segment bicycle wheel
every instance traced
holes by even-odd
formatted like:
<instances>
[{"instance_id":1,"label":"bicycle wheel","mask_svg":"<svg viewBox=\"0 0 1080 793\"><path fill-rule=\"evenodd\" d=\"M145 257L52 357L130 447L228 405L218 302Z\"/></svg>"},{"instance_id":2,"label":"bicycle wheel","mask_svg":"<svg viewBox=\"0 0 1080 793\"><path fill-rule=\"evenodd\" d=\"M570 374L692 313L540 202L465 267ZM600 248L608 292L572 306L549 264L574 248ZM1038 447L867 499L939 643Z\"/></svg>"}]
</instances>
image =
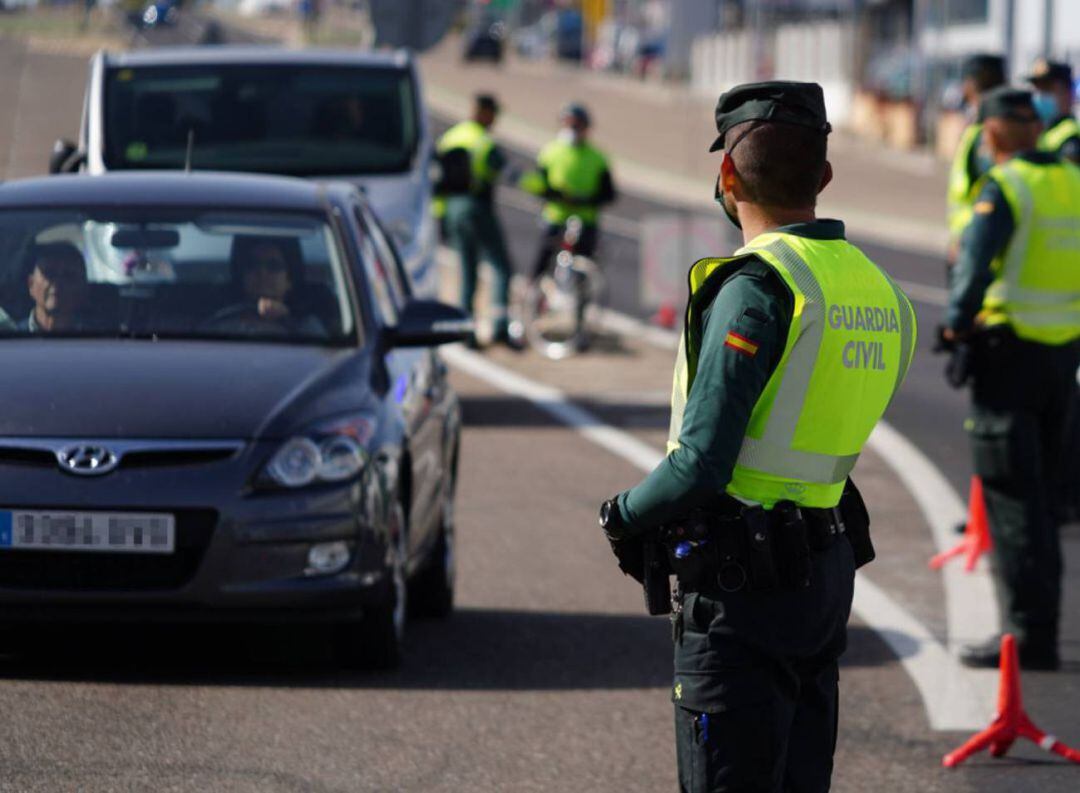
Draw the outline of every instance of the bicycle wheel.
<instances>
[{"instance_id":1,"label":"bicycle wheel","mask_svg":"<svg viewBox=\"0 0 1080 793\"><path fill-rule=\"evenodd\" d=\"M574 268L572 256L565 252L560 252L554 267L547 270L530 283L526 294L523 315L526 337L530 345L541 354L553 360L559 360L573 355L577 350L577 338L581 328L582 306L581 278Z\"/></svg>"}]
</instances>

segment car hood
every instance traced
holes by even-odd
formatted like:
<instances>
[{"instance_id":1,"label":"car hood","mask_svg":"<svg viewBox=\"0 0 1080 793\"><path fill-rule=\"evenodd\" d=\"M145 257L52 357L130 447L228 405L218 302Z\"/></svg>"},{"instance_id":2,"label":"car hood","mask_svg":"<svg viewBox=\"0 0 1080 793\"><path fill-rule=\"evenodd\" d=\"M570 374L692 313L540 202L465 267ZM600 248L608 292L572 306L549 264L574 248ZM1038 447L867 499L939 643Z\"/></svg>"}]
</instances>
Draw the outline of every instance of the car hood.
<instances>
[{"instance_id":1,"label":"car hood","mask_svg":"<svg viewBox=\"0 0 1080 793\"><path fill-rule=\"evenodd\" d=\"M284 345L221 342L7 339L0 341L0 366L8 373L0 397L0 435L7 437L165 438L242 439L273 437L315 418L341 412L357 402L356 377L366 370L367 357L353 350Z\"/></svg>"}]
</instances>

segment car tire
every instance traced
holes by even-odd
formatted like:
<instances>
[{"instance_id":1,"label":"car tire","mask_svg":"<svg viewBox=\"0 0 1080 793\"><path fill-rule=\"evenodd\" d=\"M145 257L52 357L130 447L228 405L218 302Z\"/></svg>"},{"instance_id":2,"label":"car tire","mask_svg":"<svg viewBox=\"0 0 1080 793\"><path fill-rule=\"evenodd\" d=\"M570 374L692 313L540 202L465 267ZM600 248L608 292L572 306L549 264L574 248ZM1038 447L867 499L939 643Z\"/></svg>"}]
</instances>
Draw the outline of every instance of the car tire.
<instances>
[{"instance_id":1,"label":"car tire","mask_svg":"<svg viewBox=\"0 0 1080 793\"><path fill-rule=\"evenodd\" d=\"M399 502L394 508L390 531L394 540L393 549L386 571L382 599L366 609L362 620L335 625L334 650L339 663L349 668L375 670L396 669L402 661L406 618L408 611L408 591L406 571L407 543L404 509Z\"/></svg>"},{"instance_id":2,"label":"car tire","mask_svg":"<svg viewBox=\"0 0 1080 793\"><path fill-rule=\"evenodd\" d=\"M410 615L419 618L432 618L439 619L448 617L453 612L455 571L453 527L445 518L427 567L410 583Z\"/></svg>"},{"instance_id":3,"label":"car tire","mask_svg":"<svg viewBox=\"0 0 1080 793\"><path fill-rule=\"evenodd\" d=\"M454 513L454 501L456 489L456 454L440 510L440 525L439 534L425 567L410 583L410 615L419 618L445 619L453 612L456 571L456 539Z\"/></svg>"}]
</instances>

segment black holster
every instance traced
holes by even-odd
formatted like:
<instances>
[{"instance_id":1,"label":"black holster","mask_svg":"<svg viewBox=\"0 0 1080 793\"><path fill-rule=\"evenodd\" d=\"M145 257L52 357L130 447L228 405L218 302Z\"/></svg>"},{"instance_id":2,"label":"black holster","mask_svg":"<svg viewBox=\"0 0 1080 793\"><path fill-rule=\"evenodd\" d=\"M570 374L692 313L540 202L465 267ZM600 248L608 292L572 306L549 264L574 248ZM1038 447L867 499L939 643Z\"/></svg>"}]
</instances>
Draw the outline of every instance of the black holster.
<instances>
[{"instance_id":1,"label":"black holster","mask_svg":"<svg viewBox=\"0 0 1080 793\"><path fill-rule=\"evenodd\" d=\"M666 549L656 536L645 538L643 548L644 564L643 587L646 610L651 615L665 615L671 613L671 588L670 577L672 573Z\"/></svg>"},{"instance_id":2,"label":"black holster","mask_svg":"<svg viewBox=\"0 0 1080 793\"><path fill-rule=\"evenodd\" d=\"M856 569L874 560L876 555L870 532L870 518L861 494L850 476L846 482L839 506L840 512L844 523L845 533L852 547Z\"/></svg>"}]
</instances>

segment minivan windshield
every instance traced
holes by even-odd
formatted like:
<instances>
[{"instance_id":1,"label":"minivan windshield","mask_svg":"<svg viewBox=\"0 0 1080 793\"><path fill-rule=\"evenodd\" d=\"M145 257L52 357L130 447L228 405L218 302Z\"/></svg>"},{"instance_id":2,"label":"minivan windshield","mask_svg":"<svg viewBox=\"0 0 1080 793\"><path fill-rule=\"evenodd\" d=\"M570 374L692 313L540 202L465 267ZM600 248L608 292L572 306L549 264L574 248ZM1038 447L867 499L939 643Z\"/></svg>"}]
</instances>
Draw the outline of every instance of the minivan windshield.
<instances>
[{"instance_id":1,"label":"minivan windshield","mask_svg":"<svg viewBox=\"0 0 1080 793\"><path fill-rule=\"evenodd\" d=\"M261 172L305 176L394 173L409 170L418 142L418 118L410 70L392 66L252 65L198 64L111 69L107 72L104 105L104 161L108 170L185 168L190 151L192 169Z\"/></svg>"},{"instance_id":2,"label":"minivan windshield","mask_svg":"<svg viewBox=\"0 0 1080 793\"><path fill-rule=\"evenodd\" d=\"M338 345L356 339L355 322L343 267L331 228L319 215L217 210L81 209L0 210L0 336L154 338L174 338Z\"/></svg>"}]
</instances>

